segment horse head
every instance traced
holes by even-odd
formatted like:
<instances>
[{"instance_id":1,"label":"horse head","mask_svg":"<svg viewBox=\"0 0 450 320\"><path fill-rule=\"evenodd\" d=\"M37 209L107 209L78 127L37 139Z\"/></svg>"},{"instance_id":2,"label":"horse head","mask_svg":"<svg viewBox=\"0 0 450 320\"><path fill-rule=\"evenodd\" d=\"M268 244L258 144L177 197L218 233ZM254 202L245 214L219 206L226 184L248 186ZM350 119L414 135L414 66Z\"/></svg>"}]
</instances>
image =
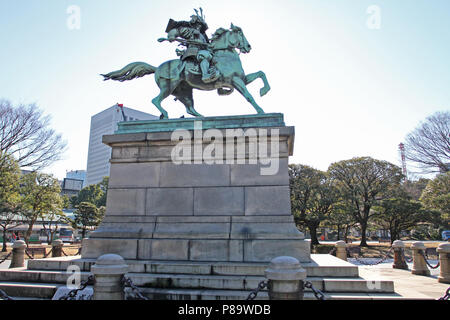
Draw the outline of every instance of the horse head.
<instances>
[{"instance_id":1,"label":"horse head","mask_svg":"<svg viewBox=\"0 0 450 320\"><path fill-rule=\"evenodd\" d=\"M216 50L233 48L239 49L243 53L249 53L251 49L251 46L247 40L240 27L236 26L231 23L231 26L229 30L222 28L217 29L212 38L213 49Z\"/></svg>"}]
</instances>

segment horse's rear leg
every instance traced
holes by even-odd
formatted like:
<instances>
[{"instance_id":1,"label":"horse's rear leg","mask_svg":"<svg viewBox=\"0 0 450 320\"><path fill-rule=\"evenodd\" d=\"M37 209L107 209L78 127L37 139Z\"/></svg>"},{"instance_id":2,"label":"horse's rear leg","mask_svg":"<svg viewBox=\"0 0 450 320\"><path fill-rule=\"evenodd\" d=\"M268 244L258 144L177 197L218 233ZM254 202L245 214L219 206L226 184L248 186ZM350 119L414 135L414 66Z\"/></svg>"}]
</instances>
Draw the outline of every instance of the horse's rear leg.
<instances>
[{"instance_id":1,"label":"horse's rear leg","mask_svg":"<svg viewBox=\"0 0 450 320\"><path fill-rule=\"evenodd\" d=\"M173 90L168 89L170 88L174 88L170 82L170 81L166 81L161 83L156 82L160 88L160 92L158 96L153 99L152 98L152 103L156 106L161 113L160 119L168 118L168 114L166 110L161 106L161 102L170 95Z\"/></svg>"},{"instance_id":2,"label":"horse's rear leg","mask_svg":"<svg viewBox=\"0 0 450 320\"><path fill-rule=\"evenodd\" d=\"M260 96L263 96L271 89L266 77L265 73L261 71L259 71L254 73L246 75L245 78L245 85L247 85L249 84L258 78L261 78L264 84L264 87L260 89Z\"/></svg>"},{"instance_id":3,"label":"horse's rear leg","mask_svg":"<svg viewBox=\"0 0 450 320\"><path fill-rule=\"evenodd\" d=\"M247 89L244 80L238 77L233 77L232 82L233 86L245 97L248 102L252 104L256 111L260 114L264 113L263 109L257 104L252 96Z\"/></svg>"},{"instance_id":4,"label":"horse's rear leg","mask_svg":"<svg viewBox=\"0 0 450 320\"><path fill-rule=\"evenodd\" d=\"M193 92L193 88L182 83L173 93L178 100L184 104L186 108L186 112L191 115L198 117L202 117L202 115L197 112L194 107Z\"/></svg>"}]
</instances>

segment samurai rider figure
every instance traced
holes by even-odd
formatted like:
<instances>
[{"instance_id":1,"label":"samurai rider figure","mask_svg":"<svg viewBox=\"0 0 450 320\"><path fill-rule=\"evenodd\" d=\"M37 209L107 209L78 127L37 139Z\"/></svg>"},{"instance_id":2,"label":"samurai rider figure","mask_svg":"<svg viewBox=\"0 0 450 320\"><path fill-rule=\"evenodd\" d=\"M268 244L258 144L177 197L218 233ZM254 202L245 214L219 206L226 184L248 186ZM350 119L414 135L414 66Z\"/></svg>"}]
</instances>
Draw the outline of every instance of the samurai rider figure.
<instances>
[{"instance_id":1,"label":"samurai rider figure","mask_svg":"<svg viewBox=\"0 0 450 320\"><path fill-rule=\"evenodd\" d=\"M191 16L191 20L189 22L185 21L176 21L170 19L165 32L168 32L167 40L171 42L177 40L188 48L184 51L177 50L177 54L181 56L181 60L192 59L200 64L200 67L202 75L202 81L205 83L211 83L218 79L219 73L216 68L210 68L210 64L213 58L212 52L209 48L210 42L205 32L208 28L202 8L200 8L200 16L196 9L194 9L196 14ZM186 40L180 42L180 38Z\"/></svg>"}]
</instances>

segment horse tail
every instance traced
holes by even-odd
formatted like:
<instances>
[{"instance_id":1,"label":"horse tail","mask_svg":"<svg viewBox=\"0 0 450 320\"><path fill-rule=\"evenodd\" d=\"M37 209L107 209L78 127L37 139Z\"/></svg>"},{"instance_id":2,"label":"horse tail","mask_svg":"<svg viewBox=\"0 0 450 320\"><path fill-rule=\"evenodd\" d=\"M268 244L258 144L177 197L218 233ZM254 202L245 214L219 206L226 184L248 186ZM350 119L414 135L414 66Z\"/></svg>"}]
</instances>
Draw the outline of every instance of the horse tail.
<instances>
[{"instance_id":1,"label":"horse tail","mask_svg":"<svg viewBox=\"0 0 450 320\"><path fill-rule=\"evenodd\" d=\"M114 80L123 82L124 81L130 80L154 73L157 69L157 68L148 64L144 62L133 62L122 68L122 69L105 74L101 74L104 78L104 80Z\"/></svg>"}]
</instances>

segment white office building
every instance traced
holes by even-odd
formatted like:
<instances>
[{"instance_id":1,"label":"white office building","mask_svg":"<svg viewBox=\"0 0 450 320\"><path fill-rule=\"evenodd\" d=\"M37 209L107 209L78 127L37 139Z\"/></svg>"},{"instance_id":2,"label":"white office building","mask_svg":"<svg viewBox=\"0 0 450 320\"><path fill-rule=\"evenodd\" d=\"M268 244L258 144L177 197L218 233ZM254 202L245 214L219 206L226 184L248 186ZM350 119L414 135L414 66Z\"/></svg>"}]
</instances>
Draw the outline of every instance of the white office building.
<instances>
[{"instance_id":1,"label":"white office building","mask_svg":"<svg viewBox=\"0 0 450 320\"><path fill-rule=\"evenodd\" d=\"M102 143L102 136L104 135L113 134L117 129L117 123L123 121L150 120L159 119L159 117L139 111L125 107L123 107L123 113L121 107L117 104L91 117L89 144L87 166L86 181L85 186L98 183L102 181L103 177L109 176L110 166L109 162L112 148Z\"/></svg>"},{"instance_id":2,"label":"white office building","mask_svg":"<svg viewBox=\"0 0 450 320\"><path fill-rule=\"evenodd\" d=\"M74 170L66 172L66 178L70 179L83 180L82 187L84 187L86 186L86 170Z\"/></svg>"}]
</instances>

